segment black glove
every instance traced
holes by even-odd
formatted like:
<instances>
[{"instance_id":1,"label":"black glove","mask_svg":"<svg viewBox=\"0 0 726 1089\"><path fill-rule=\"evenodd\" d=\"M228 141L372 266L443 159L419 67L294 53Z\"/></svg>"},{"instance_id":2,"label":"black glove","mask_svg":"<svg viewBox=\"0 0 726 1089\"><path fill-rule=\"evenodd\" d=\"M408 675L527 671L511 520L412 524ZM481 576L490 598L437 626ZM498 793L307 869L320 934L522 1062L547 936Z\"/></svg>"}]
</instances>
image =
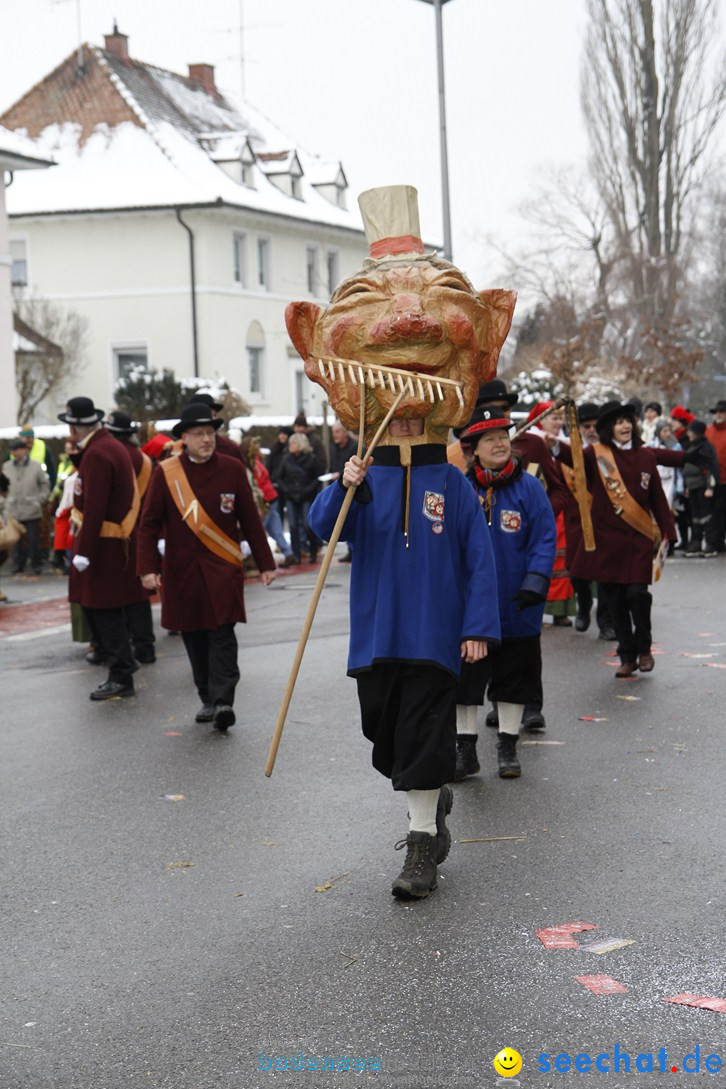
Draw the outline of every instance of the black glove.
<instances>
[{"instance_id":1,"label":"black glove","mask_svg":"<svg viewBox=\"0 0 726 1089\"><path fill-rule=\"evenodd\" d=\"M520 612L526 608L541 604L545 600L542 595L532 590L524 589L520 589L516 594L512 596L511 600L517 603L517 607Z\"/></svg>"}]
</instances>

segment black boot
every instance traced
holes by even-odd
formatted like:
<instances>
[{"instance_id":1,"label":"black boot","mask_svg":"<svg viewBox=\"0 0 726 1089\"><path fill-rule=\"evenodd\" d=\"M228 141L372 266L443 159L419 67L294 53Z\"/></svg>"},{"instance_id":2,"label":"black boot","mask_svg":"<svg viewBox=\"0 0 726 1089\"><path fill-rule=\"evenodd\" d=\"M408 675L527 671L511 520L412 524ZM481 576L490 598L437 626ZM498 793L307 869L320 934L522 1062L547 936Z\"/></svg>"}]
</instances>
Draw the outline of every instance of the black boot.
<instances>
[{"instance_id":1,"label":"black boot","mask_svg":"<svg viewBox=\"0 0 726 1089\"><path fill-rule=\"evenodd\" d=\"M480 771L480 767L475 746L479 736L475 734L458 734L456 741L456 767L454 781L460 782L470 775L474 775Z\"/></svg>"},{"instance_id":2,"label":"black boot","mask_svg":"<svg viewBox=\"0 0 726 1089\"><path fill-rule=\"evenodd\" d=\"M453 792L450 786L445 785L441 787L437 806L436 821L437 833L436 837L437 847L436 860L438 865L443 863L449 853L451 844L451 834L446 825L446 816L451 812L453 804Z\"/></svg>"},{"instance_id":3,"label":"black boot","mask_svg":"<svg viewBox=\"0 0 726 1089\"><path fill-rule=\"evenodd\" d=\"M402 872L392 884L392 895L401 899L415 899L427 897L437 886L437 837L424 832L410 831L405 839L396 844L396 849L408 848Z\"/></svg>"},{"instance_id":4,"label":"black boot","mask_svg":"<svg viewBox=\"0 0 726 1089\"><path fill-rule=\"evenodd\" d=\"M497 750L498 758L499 777L504 778L518 778L521 774L521 767L517 755L517 747L518 737L505 733L498 734Z\"/></svg>"},{"instance_id":5,"label":"black boot","mask_svg":"<svg viewBox=\"0 0 726 1089\"><path fill-rule=\"evenodd\" d=\"M545 730L546 726L545 720L540 708L536 705L525 705L521 721L521 725L523 730L542 732Z\"/></svg>"}]
</instances>

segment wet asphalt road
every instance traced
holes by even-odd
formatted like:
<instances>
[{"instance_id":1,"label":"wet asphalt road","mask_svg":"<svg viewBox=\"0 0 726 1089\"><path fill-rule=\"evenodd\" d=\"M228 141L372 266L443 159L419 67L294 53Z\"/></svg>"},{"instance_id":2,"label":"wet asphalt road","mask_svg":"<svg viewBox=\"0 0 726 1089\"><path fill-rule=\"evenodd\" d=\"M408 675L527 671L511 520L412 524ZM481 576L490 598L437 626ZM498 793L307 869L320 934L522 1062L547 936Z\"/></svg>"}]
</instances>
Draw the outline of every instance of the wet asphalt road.
<instances>
[{"instance_id":1,"label":"wet asphalt road","mask_svg":"<svg viewBox=\"0 0 726 1089\"><path fill-rule=\"evenodd\" d=\"M0 1088L9 1089L251 1089L271 1085L312 1089L374 1083L382 1089L449 1089L517 1085L542 1089L580 1081L582 1074L539 1071L537 1055L609 1052L655 1053L663 1046L679 1073L608 1074L606 1088L726 1084L726 1074L681 1074L683 1055L719 1053L726 1064L726 1014L663 1002L682 992L726 998L724 799L726 673L726 615L723 598L726 558L671 562L655 597L656 671L631 682L615 682L607 657L613 646L563 628L544 632L547 741L522 748L523 778L513 782L495 778L494 737L481 727L482 774L456 787L451 826L455 839L517 838L454 844L433 897L411 906L392 900L389 887L403 860L392 846L405 832L405 804L371 768L368 746L359 733L354 683L345 678L348 567L332 565L272 779L261 770L314 579L309 573L248 589L249 623L240 632L239 724L225 737L192 722L197 705L181 640L158 633L158 664L140 669L135 700L92 705L87 692L103 679L65 634L1 640L3 849L2 912L3 1003L0 1036ZM636 943L609 953L544 949L535 930L576 921L598 926L575 939L628 938ZM300 1055L366 1060L366 1072L259 1071L261 1062ZM525 1059L518 1078L499 1079L490 1061L507 1044ZM605 973L629 988L625 994L592 995L574 977Z\"/></svg>"}]
</instances>

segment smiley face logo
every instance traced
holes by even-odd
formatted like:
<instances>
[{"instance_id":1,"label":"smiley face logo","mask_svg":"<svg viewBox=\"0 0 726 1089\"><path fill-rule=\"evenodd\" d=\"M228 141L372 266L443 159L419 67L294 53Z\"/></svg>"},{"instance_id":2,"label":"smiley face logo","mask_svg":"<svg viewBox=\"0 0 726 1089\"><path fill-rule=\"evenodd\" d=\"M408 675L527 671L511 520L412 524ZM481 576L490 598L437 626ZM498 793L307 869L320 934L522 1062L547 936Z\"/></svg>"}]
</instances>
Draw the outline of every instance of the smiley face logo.
<instances>
[{"instance_id":1,"label":"smiley face logo","mask_svg":"<svg viewBox=\"0 0 726 1089\"><path fill-rule=\"evenodd\" d=\"M512 1077L518 1074L521 1070L523 1061L521 1055L515 1050L509 1047L505 1047L496 1055L493 1061L493 1065L497 1073L504 1077Z\"/></svg>"}]
</instances>

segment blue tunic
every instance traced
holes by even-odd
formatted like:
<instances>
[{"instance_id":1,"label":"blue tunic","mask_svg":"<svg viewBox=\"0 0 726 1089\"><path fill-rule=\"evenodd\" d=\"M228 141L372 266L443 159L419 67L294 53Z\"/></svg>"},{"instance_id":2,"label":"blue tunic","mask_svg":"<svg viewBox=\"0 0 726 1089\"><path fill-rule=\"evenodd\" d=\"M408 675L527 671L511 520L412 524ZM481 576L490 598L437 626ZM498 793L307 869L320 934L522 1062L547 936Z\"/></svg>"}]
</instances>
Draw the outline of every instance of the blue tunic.
<instances>
[{"instance_id":1,"label":"blue tunic","mask_svg":"<svg viewBox=\"0 0 726 1089\"><path fill-rule=\"evenodd\" d=\"M348 666L349 675L369 668L376 662L429 662L459 676L462 639L500 640L494 559L485 518L471 486L459 470L447 464L445 446L426 444L413 447L406 535L406 497L408 470L400 465L399 447L380 447L347 516L341 537L353 545L350 600L351 633ZM329 539L347 490L336 483L317 495L309 514L309 525L322 539Z\"/></svg>"},{"instance_id":2,"label":"blue tunic","mask_svg":"<svg viewBox=\"0 0 726 1089\"><path fill-rule=\"evenodd\" d=\"M489 526L496 564L502 639L539 635L542 627L544 608L556 552L556 524L551 505L543 486L531 475L524 472L511 482L492 491L493 500ZM520 589L532 590L542 596L542 603L519 610L512 598ZM487 490L469 475L477 494L484 498Z\"/></svg>"}]
</instances>

